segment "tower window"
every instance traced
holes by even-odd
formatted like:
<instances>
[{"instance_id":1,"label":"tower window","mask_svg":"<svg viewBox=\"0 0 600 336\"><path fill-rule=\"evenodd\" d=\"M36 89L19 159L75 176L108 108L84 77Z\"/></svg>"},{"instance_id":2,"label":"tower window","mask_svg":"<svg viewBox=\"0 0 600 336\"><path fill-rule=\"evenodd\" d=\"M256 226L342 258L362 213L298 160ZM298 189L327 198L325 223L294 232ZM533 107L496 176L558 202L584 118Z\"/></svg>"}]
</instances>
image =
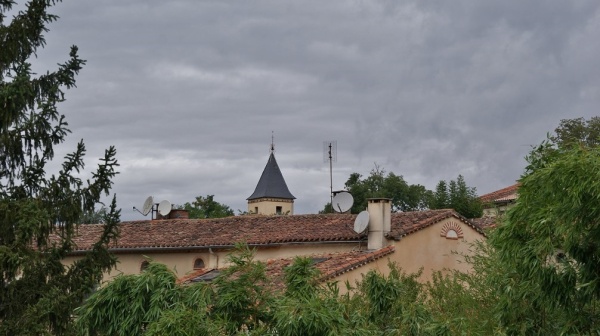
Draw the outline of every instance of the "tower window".
<instances>
[{"instance_id":1,"label":"tower window","mask_svg":"<svg viewBox=\"0 0 600 336\"><path fill-rule=\"evenodd\" d=\"M258 207L255 207L254 209L254 213L257 214L258 214Z\"/></svg>"},{"instance_id":2,"label":"tower window","mask_svg":"<svg viewBox=\"0 0 600 336\"><path fill-rule=\"evenodd\" d=\"M282 213L282 207L280 206L276 206L276 213L277 215L281 215Z\"/></svg>"}]
</instances>

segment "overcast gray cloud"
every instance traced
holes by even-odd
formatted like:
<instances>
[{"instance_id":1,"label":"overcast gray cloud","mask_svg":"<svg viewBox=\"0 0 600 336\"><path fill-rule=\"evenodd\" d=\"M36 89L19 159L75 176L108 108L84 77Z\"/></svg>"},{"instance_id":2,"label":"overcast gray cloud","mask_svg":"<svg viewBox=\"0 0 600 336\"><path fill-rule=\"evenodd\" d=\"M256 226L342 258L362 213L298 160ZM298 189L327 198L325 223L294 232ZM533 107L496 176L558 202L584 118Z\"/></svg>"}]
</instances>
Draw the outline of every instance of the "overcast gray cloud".
<instances>
[{"instance_id":1,"label":"overcast gray cloud","mask_svg":"<svg viewBox=\"0 0 600 336\"><path fill-rule=\"evenodd\" d=\"M181 205L199 195L214 194L216 200L243 211L267 160L272 131L275 137L276 157L291 191L296 197L296 213L316 213L329 199L329 166L323 162L323 140L338 140L338 156L334 168L334 189L340 189L351 172L367 175L375 163L406 178L407 182L433 188L440 179L454 179L459 173L482 194L513 184L525 166L523 157L565 118L594 116L600 102L600 1L502 1L486 2L471 0L441 1L125 1L107 0L103 1L65 1L53 9L62 18L50 26L46 46L35 65L41 71L65 60L71 43L78 45L87 64L78 78L78 88L67 93L67 101L60 107L74 131L62 150L74 149L74 142L83 137L89 150L88 166L110 145L116 145L121 166L114 188L125 220L142 217L130 209L141 204L149 194Z\"/></svg>"}]
</instances>

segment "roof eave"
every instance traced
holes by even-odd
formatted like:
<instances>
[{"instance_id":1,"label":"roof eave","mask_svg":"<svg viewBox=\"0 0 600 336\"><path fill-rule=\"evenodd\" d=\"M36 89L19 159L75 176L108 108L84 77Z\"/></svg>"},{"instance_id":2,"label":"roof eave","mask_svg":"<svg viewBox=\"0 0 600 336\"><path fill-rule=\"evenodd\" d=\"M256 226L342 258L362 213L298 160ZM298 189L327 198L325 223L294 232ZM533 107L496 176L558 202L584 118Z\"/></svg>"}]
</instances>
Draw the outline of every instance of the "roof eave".
<instances>
[{"instance_id":1,"label":"roof eave","mask_svg":"<svg viewBox=\"0 0 600 336\"><path fill-rule=\"evenodd\" d=\"M235 244L228 244L224 245L216 245L194 246L155 247L143 247L109 248L108 251L112 253L138 253L161 252L172 252L191 251L215 249L231 249L235 248ZM360 240L342 240L320 241L289 242L267 243L248 243L248 247L276 247L294 245L330 244L337 244L344 243L353 244L366 242L365 238ZM89 252L91 250L76 250L67 254L74 256L83 255Z\"/></svg>"}]
</instances>

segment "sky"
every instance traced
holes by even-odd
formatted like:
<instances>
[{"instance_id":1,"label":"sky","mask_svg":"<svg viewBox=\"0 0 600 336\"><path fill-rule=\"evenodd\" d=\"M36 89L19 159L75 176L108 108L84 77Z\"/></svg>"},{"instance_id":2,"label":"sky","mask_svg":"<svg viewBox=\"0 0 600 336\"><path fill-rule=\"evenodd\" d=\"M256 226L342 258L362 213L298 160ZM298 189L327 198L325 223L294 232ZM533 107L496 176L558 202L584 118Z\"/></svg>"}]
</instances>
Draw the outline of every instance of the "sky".
<instances>
[{"instance_id":1,"label":"sky","mask_svg":"<svg viewBox=\"0 0 600 336\"><path fill-rule=\"evenodd\" d=\"M33 62L40 74L67 60L70 45L78 45L80 57L88 62L77 77L77 88L69 90L58 110L65 115L72 132L58 150L59 156L75 149L75 144L82 138L87 146L86 168L91 171L107 147L115 145L120 168L112 192L116 194L122 220L145 219L131 208L140 207L148 196L180 205L206 195L215 195L215 200L243 212L267 162L272 140L280 169L295 200L295 214L316 213L330 200L329 163L324 161L323 141L337 141L337 153L333 168L333 190L339 190L353 171L366 176L377 166L401 176L410 184L421 184L432 190L440 180L452 180L460 174L481 195L514 184L524 170L526 154L558 126L561 119L595 116L600 100L600 2L596 0L492 1L469 0L269 1L102 0L98 1L65 0L50 10L61 18L48 26L47 45Z\"/></svg>"}]
</instances>

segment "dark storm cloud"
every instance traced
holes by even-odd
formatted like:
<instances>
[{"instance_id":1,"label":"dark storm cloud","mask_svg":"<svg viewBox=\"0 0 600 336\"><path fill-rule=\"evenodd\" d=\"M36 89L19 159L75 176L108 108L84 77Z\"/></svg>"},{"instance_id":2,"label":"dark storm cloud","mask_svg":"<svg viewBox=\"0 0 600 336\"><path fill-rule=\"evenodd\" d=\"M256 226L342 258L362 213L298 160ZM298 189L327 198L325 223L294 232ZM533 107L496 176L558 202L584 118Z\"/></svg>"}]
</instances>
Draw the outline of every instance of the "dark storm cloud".
<instances>
[{"instance_id":1,"label":"dark storm cloud","mask_svg":"<svg viewBox=\"0 0 600 336\"><path fill-rule=\"evenodd\" d=\"M338 144L337 161L334 165L334 189L340 189L351 172L367 175L375 163L402 176L410 183L421 183L432 189L440 179L452 179L461 174L482 193L505 187L517 180L525 164L523 158L532 146L538 143L565 118L593 116L600 100L599 19L598 1L516 1L486 2L463 0L449 2L433 1L103 1L65 1L54 9L62 18L50 26L47 46L34 66L46 70L65 60L70 44L77 44L87 64L78 78L78 88L69 92L62 108L74 131L69 142L84 138L93 160L110 144L117 145L122 169L114 187L125 219L137 218L130 206L140 206L147 195L181 204L199 195L214 194L217 201L245 211L245 198L252 193L268 157L268 148L274 131L277 159L296 201L296 213L317 212L329 198L328 164L323 162L322 141L334 139Z\"/></svg>"}]
</instances>

